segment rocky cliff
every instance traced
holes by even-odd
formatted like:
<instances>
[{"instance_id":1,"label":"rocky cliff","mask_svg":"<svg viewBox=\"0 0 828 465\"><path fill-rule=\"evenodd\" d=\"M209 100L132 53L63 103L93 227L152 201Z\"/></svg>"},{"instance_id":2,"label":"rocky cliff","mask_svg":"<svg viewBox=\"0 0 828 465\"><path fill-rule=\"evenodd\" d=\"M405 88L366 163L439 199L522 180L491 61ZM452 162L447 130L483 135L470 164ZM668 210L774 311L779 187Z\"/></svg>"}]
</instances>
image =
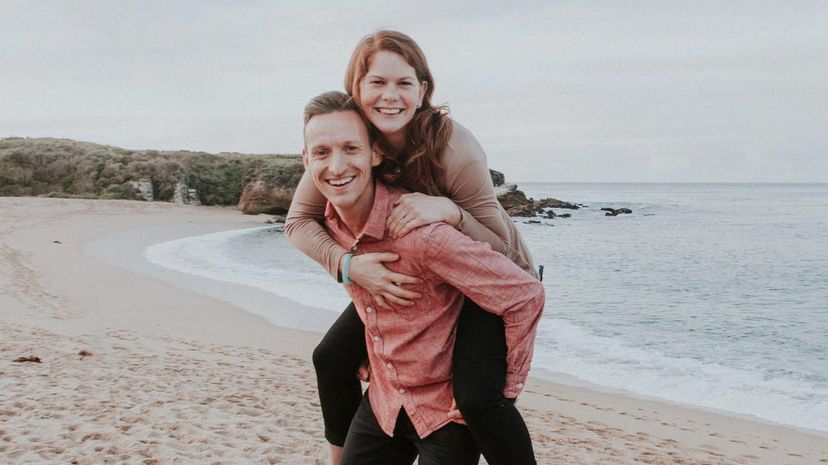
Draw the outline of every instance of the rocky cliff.
<instances>
[{"instance_id":1,"label":"rocky cliff","mask_svg":"<svg viewBox=\"0 0 828 465\"><path fill-rule=\"evenodd\" d=\"M134 150L64 139L36 138L8 138L0 140L0 196L44 196L171 201L184 204L207 205L235 205L246 214L284 214L288 209L296 186L303 173L301 158L297 155L249 155L234 153L211 154L202 152ZM533 216L545 213L550 208L579 208L575 205L551 199L531 200L513 184L505 184L505 175L492 169L492 178L499 199L511 216Z\"/></svg>"}]
</instances>

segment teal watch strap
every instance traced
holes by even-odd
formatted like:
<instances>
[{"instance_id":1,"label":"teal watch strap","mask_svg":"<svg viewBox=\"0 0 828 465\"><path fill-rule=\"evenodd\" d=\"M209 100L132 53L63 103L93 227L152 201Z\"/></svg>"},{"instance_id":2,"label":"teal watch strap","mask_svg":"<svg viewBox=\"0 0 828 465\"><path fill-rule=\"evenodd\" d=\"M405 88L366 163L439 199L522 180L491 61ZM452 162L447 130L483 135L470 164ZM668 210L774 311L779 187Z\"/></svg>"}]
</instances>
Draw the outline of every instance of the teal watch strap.
<instances>
[{"instance_id":1,"label":"teal watch strap","mask_svg":"<svg viewBox=\"0 0 828 465\"><path fill-rule=\"evenodd\" d=\"M342 283L346 285L354 284L353 283L349 276L349 272L350 262L353 255L352 253L346 253L343 260L342 271Z\"/></svg>"}]
</instances>

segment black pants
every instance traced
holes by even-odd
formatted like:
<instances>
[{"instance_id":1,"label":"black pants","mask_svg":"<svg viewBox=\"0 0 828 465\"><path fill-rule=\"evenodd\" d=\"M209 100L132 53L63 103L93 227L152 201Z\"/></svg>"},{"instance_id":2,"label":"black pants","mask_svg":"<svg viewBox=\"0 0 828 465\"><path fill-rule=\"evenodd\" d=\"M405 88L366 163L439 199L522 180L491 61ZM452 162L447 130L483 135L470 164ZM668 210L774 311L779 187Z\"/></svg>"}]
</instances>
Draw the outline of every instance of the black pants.
<instances>
[{"instance_id":1,"label":"black pants","mask_svg":"<svg viewBox=\"0 0 828 465\"><path fill-rule=\"evenodd\" d=\"M345 441L341 465L411 465L419 455L419 465L477 465L480 455L474 440L467 427L454 423L448 424L424 438L419 438L414 427L404 409L400 410L392 437L388 436L380 427L372 410L366 393L353 419Z\"/></svg>"},{"instance_id":2,"label":"black pants","mask_svg":"<svg viewBox=\"0 0 828 465\"><path fill-rule=\"evenodd\" d=\"M453 383L454 395L464 419L489 465L532 465L536 463L530 437L525 424L513 401L505 398L502 392L505 384L506 354L505 332L502 318L484 311L467 297L460 315L453 359ZM357 313L352 303L331 327L313 353L313 360L317 375L318 388L325 427L325 435L330 444L343 446L352 419L360 404L362 396L360 383L356 377L356 371L360 363L368 357L364 337L364 326Z\"/></svg>"}]
</instances>

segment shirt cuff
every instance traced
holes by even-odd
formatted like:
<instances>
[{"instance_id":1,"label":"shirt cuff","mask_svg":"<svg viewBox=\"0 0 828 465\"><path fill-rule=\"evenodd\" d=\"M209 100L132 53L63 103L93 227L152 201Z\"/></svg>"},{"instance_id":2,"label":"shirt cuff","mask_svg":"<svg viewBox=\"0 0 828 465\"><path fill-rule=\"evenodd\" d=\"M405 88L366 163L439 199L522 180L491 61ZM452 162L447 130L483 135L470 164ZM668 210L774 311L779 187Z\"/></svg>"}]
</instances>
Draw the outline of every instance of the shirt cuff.
<instances>
[{"instance_id":1,"label":"shirt cuff","mask_svg":"<svg viewBox=\"0 0 828 465\"><path fill-rule=\"evenodd\" d=\"M526 373L521 374L515 373L507 373L505 387L503 393L504 397L512 399L517 398L521 393L524 387L527 377Z\"/></svg>"}]
</instances>

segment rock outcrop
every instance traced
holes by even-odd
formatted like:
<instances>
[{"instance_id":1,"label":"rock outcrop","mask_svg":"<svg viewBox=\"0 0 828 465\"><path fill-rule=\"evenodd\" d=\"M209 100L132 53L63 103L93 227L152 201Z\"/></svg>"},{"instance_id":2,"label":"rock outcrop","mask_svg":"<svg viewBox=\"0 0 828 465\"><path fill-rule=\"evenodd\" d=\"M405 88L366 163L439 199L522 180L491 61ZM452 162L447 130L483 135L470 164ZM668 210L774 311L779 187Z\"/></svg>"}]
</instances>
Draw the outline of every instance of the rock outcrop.
<instances>
[{"instance_id":1,"label":"rock outcrop","mask_svg":"<svg viewBox=\"0 0 828 465\"><path fill-rule=\"evenodd\" d=\"M128 199L135 200L141 200L150 202L154 201L154 190L151 179L143 178L136 181L127 181L124 186L124 194Z\"/></svg>"},{"instance_id":2,"label":"rock outcrop","mask_svg":"<svg viewBox=\"0 0 828 465\"><path fill-rule=\"evenodd\" d=\"M175 186L173 198L173 203L181 205L189 205L200 206L201 204L198 195L197 190L189 187L181 181L178 181Z\"/></svg>"},{"instance_id":3,"label":"rock outcrop","mask_svg":"<svg viewBox=\"0 0 828 465\"><path fill-rule=\"evenodd\" d=\"M526 197L525 193L517 189L517 186L513 184L505 184L494 189L498 200L510 216L527 217L542 215L548 218L552 218L556 216L550 208L580 209L578 205L551 198L536 200Z\"/></svg>"},{"instance_id":4,"label":"rock outcrop","mask_svg":"<svg viewBox=\"0 0 828 465\"><path fill-rule=\"evenodd\" d=\"M304 168L300 158L294 163L282 163L274 166L263 163L253 168L244 178L241 197L237 207L245 214L259 214L263 213L279 215L287 213L296 187L304 172Z\"/></svg>"}]
</instances>

